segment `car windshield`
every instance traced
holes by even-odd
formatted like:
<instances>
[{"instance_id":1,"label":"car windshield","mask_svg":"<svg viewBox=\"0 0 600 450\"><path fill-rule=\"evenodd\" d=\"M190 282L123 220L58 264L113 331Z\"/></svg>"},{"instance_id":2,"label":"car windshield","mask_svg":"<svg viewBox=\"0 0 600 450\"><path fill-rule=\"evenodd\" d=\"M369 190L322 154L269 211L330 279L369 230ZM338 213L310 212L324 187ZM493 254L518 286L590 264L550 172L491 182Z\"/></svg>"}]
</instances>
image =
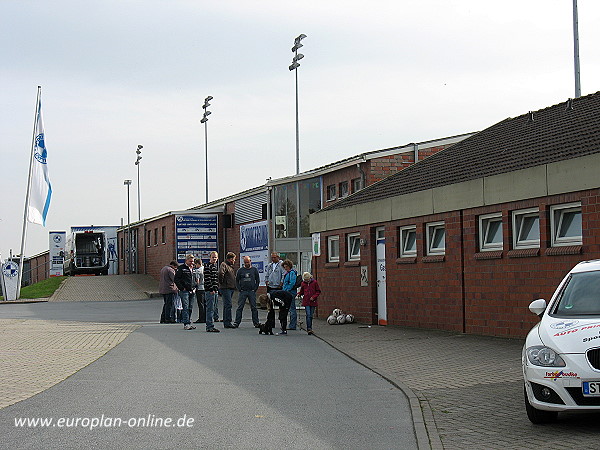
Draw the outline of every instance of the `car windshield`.
<instances>
[{"instance_id":1,"label":"car windshield","mask_svg":"<svg viewBox=\"0 0 600 450\"><path fill-rule=\"evenodd\" d=\"M567 282L563 288L555 308L553 313L560 316L587 315L600 315L600 271L591 271L571 274Z\"/></svg>"}]
</instances>

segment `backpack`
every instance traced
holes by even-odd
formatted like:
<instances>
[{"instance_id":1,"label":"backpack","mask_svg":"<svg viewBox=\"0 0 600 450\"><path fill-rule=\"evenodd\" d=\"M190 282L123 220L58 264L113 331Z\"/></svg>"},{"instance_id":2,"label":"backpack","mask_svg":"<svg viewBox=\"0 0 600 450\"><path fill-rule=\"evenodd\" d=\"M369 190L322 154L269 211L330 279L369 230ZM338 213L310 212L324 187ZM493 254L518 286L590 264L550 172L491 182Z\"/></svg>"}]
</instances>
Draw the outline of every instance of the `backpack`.
<instances>
[{"instance_id":1,"label":"backpack","mask_svg":"<svg viewBox=\"0 0 600 450\"><path fill-rule=\"evenodd\" d=\"M296 280L294 286L295 290L296 289L300 288L302 283L303 279L301 275L297 275Z\"/></svg>"}]
</instances>

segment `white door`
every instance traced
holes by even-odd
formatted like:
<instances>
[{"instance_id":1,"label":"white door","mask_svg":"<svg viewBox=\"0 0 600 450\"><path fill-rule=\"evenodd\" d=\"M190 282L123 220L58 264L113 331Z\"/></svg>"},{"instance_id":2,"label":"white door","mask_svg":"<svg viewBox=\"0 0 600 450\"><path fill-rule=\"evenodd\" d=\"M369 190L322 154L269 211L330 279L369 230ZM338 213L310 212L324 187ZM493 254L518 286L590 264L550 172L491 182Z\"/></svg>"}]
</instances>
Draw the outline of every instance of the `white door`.
<instances>
[{"instance_id":1,"label":"white door","mask_svg":"<svg viewBox=\"0 0 600 450\"><path fill-rule=\"evenodd\" d=\"M376 242L377 280L377 293L378 315L378 325L387 325L386 287L386 268L385 245L385 227L378 227L376 230Z\"/></svg>"}]
</instances>

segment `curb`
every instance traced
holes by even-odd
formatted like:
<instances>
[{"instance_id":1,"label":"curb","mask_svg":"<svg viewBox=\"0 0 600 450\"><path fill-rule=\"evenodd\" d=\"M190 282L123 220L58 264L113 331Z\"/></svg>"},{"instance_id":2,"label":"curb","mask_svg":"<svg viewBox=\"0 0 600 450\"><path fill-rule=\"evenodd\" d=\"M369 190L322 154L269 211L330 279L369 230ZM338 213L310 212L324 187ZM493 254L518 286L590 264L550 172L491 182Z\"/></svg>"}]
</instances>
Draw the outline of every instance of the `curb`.
<instances>
[{"instance_id":1,"label":"curb","mask_svg":"<svg viewBox=\"0 0 600 450\"><path fill-rule=\"evenodd\" d=\"M394 376L384 371L375 369L367 365L353 355L338 348L333 344L321 337L316 332L313 335L328 345L379 376L383 378L395 387L402 391L408 399L412 417L417 446L419 450L431 450L444 449L437 430L430 405L426 398L421 399L405 384Z\"/></svg>"}]
</instances>

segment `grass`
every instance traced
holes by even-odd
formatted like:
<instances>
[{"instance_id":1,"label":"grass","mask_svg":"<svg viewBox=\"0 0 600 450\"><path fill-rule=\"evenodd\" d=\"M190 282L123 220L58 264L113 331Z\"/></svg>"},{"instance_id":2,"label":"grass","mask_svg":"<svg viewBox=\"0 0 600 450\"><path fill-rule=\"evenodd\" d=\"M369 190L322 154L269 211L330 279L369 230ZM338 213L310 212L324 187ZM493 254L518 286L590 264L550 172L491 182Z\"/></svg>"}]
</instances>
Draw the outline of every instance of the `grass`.
<instances>
[{"instance_id":1,"label":"grass","mask_svg":"<svg viewBox=\"0 0 600 450\"><path fill-rule=\"evenodd\" d=\"M29 286L23 287L21 289L21 299L30 299L43 298L50 297L56 290L60 285L65 278L65 275L60 277L51 277ZM0 300L4 300L4 296L0 296Z\"/></svg>"}]
</instances>

